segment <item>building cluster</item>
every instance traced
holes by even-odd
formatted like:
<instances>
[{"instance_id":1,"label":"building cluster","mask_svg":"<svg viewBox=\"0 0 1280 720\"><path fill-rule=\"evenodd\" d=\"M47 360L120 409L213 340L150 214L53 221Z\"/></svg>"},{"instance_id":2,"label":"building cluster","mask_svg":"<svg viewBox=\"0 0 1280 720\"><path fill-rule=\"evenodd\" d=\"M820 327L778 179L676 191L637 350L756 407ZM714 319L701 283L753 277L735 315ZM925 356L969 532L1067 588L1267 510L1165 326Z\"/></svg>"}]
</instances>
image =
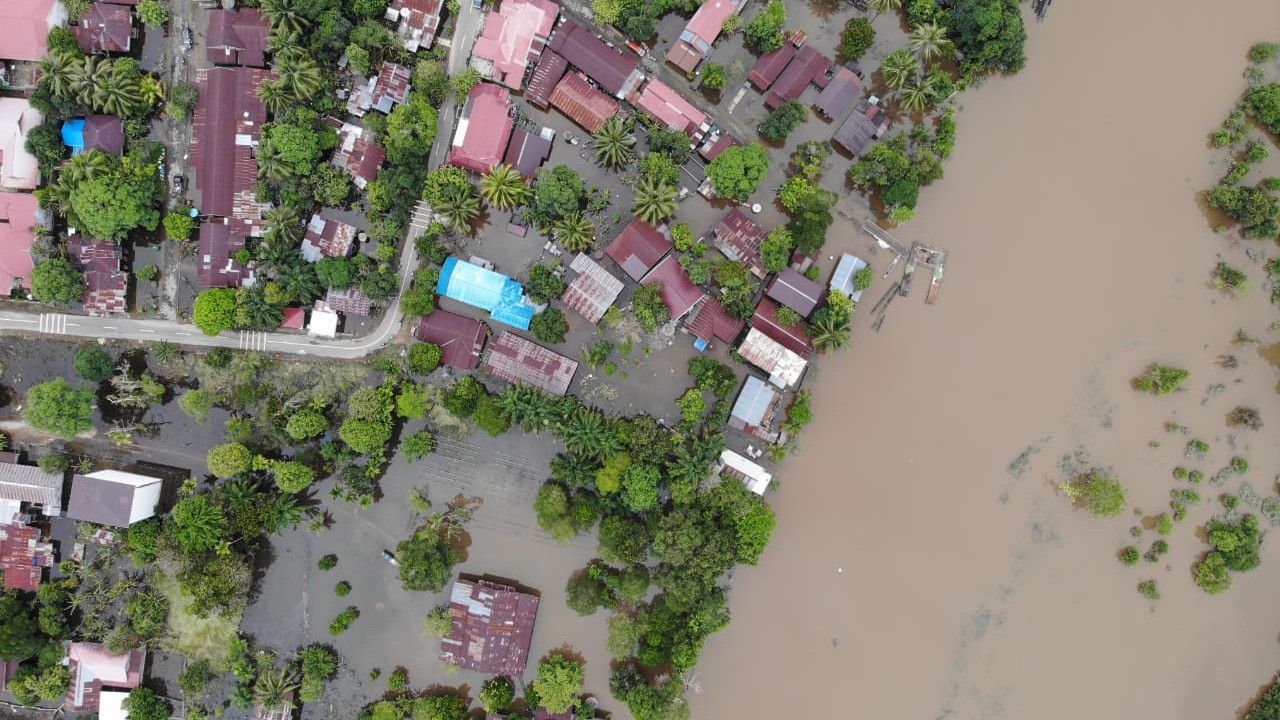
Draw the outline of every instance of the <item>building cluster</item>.
<instances>
[{"instance_id":1,"label":"building cluster","mask_svg":"<svg viewBox=\"0 0 1280 720\"><path fill-rule=\"evenodd\" d=\"M162 500L164 480L147 475L111 469L73 474L68 492L63 472L47 472L38 467L22 463L17 453L0 451L0 573L5 591L35 592L46 579L61 577L60 560L83 560L87 549L77 541L76 523L92 523L102 527L92 535L92 542L107 544L116 542L115 533L154 516ZM95 713L103 720L125 720L128 716L122 705L130 690L141 685L148 655L143 647L114 652L98 642L66 641L63 660L70 673L70 681L62 701L63 710L70 713ZM0 691L18 668L16 661L0 665Z\"/></svg>"}]
</instances>

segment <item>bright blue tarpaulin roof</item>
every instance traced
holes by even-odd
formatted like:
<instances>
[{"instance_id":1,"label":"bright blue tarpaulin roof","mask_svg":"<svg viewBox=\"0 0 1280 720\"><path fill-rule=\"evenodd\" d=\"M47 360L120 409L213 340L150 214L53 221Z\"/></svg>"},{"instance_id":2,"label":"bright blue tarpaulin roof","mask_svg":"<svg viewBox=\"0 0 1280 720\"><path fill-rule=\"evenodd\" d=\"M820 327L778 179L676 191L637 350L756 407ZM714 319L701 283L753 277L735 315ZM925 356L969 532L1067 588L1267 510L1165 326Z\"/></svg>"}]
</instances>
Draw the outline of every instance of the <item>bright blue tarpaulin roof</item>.
<instances>
[{"instance_id":1,"label":"bright blue tarpaulin roof","mask_svg":"<svg viewBox=\"0 0 1280 720\"><path fill-rule=\"evenodd\" d=\"M444 263L437 286L438 294L490 312L492 319L523 330L527 330L535 310L524 296L522 285L508 277L469 262L450 257Z\"/></svg>"},{"instance_id":2,"label":"bright blue tarpaulin roof","mask_svg":"<svg viewBox=\"0 0 1280 720\"><path fill-rule=\"evenodd\" d=\"M82 118L75 118L64 122L61 129L61 136L63 143L72 149L73 153L78 153L84 150L85 146L84 137L84 130L85 120Z\"/></svg>"}]
</instances>

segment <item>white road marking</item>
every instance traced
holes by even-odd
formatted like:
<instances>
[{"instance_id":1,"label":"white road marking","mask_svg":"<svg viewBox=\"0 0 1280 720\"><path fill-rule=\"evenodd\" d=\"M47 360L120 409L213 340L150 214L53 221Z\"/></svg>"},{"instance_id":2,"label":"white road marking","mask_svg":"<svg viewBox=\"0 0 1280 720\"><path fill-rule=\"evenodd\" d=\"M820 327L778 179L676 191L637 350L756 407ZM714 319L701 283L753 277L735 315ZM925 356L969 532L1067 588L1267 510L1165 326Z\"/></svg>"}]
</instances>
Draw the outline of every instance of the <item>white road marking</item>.
<instances>
[{"instance_id":1,"label":"white road marking","mask_svg":"<svg viewBox=\"0 0 1280 720\"><path fill-rule=\"evenodd\" d=\"M140 332L151 333L156 332L152 329L140 328L139 330Z\"/></svg>"},{"instance_id":2,"label":"white road marking","mask_svg":"<svg viewBox=\"0 0 1280 720\"><path fill-rule=\"evenodd\" d=\"M101 329L107 330L115 330L119 328L115 326L103 326L104 327Z\"/></svg>"}]
</instances>

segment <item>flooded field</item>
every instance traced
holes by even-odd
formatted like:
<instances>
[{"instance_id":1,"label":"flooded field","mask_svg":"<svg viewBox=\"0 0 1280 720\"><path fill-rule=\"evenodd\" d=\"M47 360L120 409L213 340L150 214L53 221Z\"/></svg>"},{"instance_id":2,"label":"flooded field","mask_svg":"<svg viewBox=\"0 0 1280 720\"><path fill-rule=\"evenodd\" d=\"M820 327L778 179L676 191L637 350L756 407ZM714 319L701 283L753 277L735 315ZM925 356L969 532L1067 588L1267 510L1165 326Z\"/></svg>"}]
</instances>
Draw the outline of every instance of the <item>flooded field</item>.
<instances>
[{"instance_id":1,"label":"flooded field","mask_svg":"<svg viewBox=\"0 0 1280 720\"><path fill-rule=\"evenodd\" d=\"M1166 509L1187 438L1163 429L1174 420L1213 445L1201 467L1208 476L1238 453L1251 461L1245 480L1260 494L1273 496L1279 464L1269 425L1280 420L1275 371L1253 344L1232 344L1239 328L1268 344L1277 341L1260 267L1241 246L1214 235L1196 197L1226 171L1205 141L1241 93L1248 45L1280 32L1280 5L1262 1L1205 4L1083 1L1055 3L1045 23L1032 27L1027 70L964 95L957 149L943 180L923 193L921 219L900 230L902 238L933 241L952 251L939 304L925 307L922 288L894 305L882 332L872 334L866 314L856 323L854 348L820 363L814 391L818 421L781 471L778 534L759 567L742 569L734 578L732 627L710 639L700 667L694 717L890 717L911 718L1232 717L1280 665L1280 550L1264 543L1262 565L1218 597L1194 587L1188 567L1205 548L1195 529L1221 508L1215 497L1240 483L1198 486L1203 499L1169 537L1170 553L1159 562L1126 569L1115 559L1138 515L1102 520L1074 510L1056 490L1061 456L1083 447L1099 465L1112 468L1146 518ZM1171 397L1140 396L1129 388L1130 378L1157 359L1191 370L1186 391ZM1248 271L1255 290L1238 301L1210 288L1208 275L1219 254ZM1259 407L1269 427L1259 435L1228 428L1224 415L1241 401ZM1142 580L1157 579L1163 599L1149 603L1134 588ZM1008 467L1027 448L1036 448L1020 476ZM867 244L849 228L840 243L858 252ZM1228 352L1240 359L1239 369L1225 370L1214 362ZM1254 246L1277 255L1271 242Z\"/></svg>"}]
</instances>

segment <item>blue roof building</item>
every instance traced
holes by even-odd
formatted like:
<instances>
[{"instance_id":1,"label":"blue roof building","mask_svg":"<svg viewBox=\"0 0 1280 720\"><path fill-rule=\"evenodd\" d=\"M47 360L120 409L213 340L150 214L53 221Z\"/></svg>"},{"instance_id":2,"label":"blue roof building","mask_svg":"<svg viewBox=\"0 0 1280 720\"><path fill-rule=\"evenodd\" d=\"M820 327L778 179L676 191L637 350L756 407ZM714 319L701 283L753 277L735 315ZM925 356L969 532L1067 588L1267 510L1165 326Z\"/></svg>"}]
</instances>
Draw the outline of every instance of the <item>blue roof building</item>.
<instances>
[{"instance_id":1,"label":"blue roof building","mask_svg":"<svg viewBox=\"0 0 1280 720\"><path fill-rule=\"evenodd\" d=\"M534 313L534 306L525 298L522 285L508 277L469 262L450 257L444 263L437 286L437 293L489 312L492 319L522 330L527 330Z\"/></svg>"},{"instance_id":2,"label":"blue roof building","mask_svg":"<svg viewBox=\"0 0 1280 720\"><path fill-rule=\"evenodd\" d=\"M74 118L64 122L60 133L62 141L75 154L91 149L118 156L123 153L125 142L123 122L119 117L107 115L90 115L84 118Z\"/></svg>"},{"instance_id":3,"label":"blue roof building","mask_svg":"<svg viewBox=\"0 0 1280 720\"><path fill-rule=\"evenodd\" d=\"M81 152L85 149L84 134L85 119L81 118L74 118L64 122L61 129L61 137L64 144L70 148L74 154Z\"/></svg>"}]
</instances>

